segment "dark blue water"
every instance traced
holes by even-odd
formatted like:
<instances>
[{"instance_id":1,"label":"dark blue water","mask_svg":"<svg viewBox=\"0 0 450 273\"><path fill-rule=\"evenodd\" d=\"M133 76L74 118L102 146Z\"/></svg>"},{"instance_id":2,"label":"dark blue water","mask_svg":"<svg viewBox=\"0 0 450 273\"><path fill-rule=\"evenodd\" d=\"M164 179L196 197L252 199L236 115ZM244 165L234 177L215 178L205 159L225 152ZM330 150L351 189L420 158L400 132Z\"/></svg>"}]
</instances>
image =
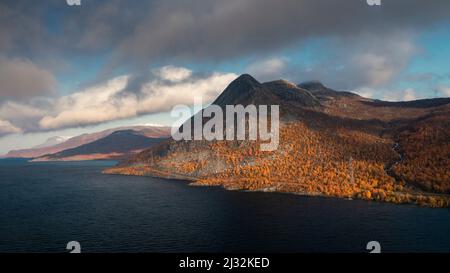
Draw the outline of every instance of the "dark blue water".
<instances>
[{"instance_id":1,"label":"dark blue water","mask_svg":"<svg viewBox=\"0 0 450 273\"><path fill-rule=\"evenodd\" d=\"M348 251L365 252L367 241L380 241L383 252L450 252L450 210L425 208L409 205L398 205L354 200L350 201L330 198L305 197L286 194L234 192L212 187L191 187L183 182L141 177L112 176L101 174L101 170L115 162L41 163L29 163L19 160L0 160L0 252L65 252L67 241L80 241L83 252L308 252L339 252Z\"/></svg>"}]
</instances>

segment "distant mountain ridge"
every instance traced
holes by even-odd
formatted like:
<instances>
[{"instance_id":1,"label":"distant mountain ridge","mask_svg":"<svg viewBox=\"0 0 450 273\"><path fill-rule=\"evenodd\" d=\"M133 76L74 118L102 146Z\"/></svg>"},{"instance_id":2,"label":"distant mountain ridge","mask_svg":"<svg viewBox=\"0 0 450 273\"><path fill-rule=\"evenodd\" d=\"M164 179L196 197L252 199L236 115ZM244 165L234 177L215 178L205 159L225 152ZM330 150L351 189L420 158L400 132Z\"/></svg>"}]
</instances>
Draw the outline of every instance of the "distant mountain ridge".
<instances>
[{"instance_id":1,"label":"distant mountain ridge","mask_svg":"<svg viewBox=\"0 0 450 273\"><path fill-rule=\"evenodd\" d=\"M84 134L70 138L63 142L52 146L38 147L27 149L17 150L13 150L7 153L4 157L9 158L33 158L40 157L45 155L57 153L68 149L72 149L91 142L95 141L104 137L116 131L129 129L138 131L142 132L145 136L153 138L167 137L170 132L170 127L148 126L138 126L131 126L115 128L109 129L94 133Z\"/></svg>"},{"instance_id":2,"label":"distant mountain ridge","mask_svg":"<svg viewBox=\"0 0 450 273\"><path fill-rule=\"evenodd\" d=\"M34 149L45 148L57 145L58 144L62 143L66 141L72 137L53 136L55 137L48 138L44 143L37 145L31 148Z\"/></svg>"},{"instance_id":3,"label":"distant mountain ridge","mask_svg":"<svg viewBox=\"0 0 450 273\"><path fill-rule=\"evenodd\" d=\"M72 149L67 149L57 153L42 156L35 159L34 161L49 161L72 160L108 159L112 159L121 158L130 154L138 152L155 144L167 139L168 135L163 135L160 137L147 137L144 132L129 129L127 130L123 130L115 131L105 137L96 140Z\"/></svg>"}]
</instances>

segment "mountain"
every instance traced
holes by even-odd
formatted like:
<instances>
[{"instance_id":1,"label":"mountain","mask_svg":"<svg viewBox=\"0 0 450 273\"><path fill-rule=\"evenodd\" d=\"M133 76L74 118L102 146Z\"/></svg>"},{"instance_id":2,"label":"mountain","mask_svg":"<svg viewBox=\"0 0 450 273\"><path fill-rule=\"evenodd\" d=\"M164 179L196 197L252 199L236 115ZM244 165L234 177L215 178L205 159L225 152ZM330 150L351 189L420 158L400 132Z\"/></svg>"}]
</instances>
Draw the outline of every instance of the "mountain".
<instances>
[{"instance_id":1,"label":"mountain","mask_svg":"<svg viewBox=\"0 0 450 273\"><path fill-rule=\"evenodd\" d=\"M142 132L129 129L127 130L123 130L115 131L105 137L99 139L89 143L70 149L64 150L60 152L36 158L34 161L64 161L102 159L112 159L121 158L130 154L135 153L167 139L167 137L149 137L145 135L150 132Z\"/></svg>"},{"instance_id":2,"label":"mountain","mask_svg":"<svg viewBox=\"0 0 450 273\"><path fill-rule=\"evenodd\" d=\"M80 146L94 141L104 137L116 131L130 129L142 132L142 133L148 137L155 138L166 137L170 135L170 128L166 127L152 126L129 126L127 127L113 128L94 133L84 134L70 138L63 142L52 146L36 147L28 149L17 150L13 150L7 153L4 157L9 158L35 158L40 157L45 155L57 153L65 150L75 148Z\"/></svg>"},{"instance_id":3,"label":"mountain","mask_svg":"<svg viewBox=\"0 0 450 273\"><path fill-rule=\"evenodd\" d=\"M365 98L350 92L333 90L318 82L307 82L298 85L280 80L272 82L261 83L249 75L242 75L230 84L213 103L220 106L240 104L280 105L280 139L278 148L274 151L261 151L259 144L264 141L205 141L164 141L121 162L115 167L104 171L109 174L144 175L189 180L193 185L212 186L221 186L228 189L285 192L306 195L317 195L382 201L400 203L412 203L434 207L450 207L450 179L448 159L450 154L450 98L431 99L408 102L387 102Z\"/></svg>"},{"instance_id":4,"label":"mountain","mask_svg":"<svg viewBox=\"0 0 450 273\"><path fill-rule=\"evenodd\" d=\"M70 137L55 136L50 138L49 138L43 143L39 145L34 146L33 149L35 149L51 147L64 142L68 140Z\"/></svg>"},{"instance_id":5,"label":"mountain","mask_svg":"<svg viewBox=\"0 0 450 273\"><path fill-rule=\"evenodd\" d=\"M298 87L307 90L317 98L320 100L327 100L332 99L338 97L346 96L353 97L359 97L359 95L350 92L342 91L336 91L332 89L330 89L324 86L321 82L315 81L308 81L310 82L305 82L298 85Z\"/></svg>"},{"instance_id":6,"label":"mountain","mask_svg":"<svg viewBox=\"0 0 450 273\"><path fill-rule=\"evenodd\" d=\"M307 90L299 87L293 84L283 80L279 80L265 83L260 83L250 75L244 74L232 82L213 103L220 106L241 104L245 106L250 104L259 105L271 105L276 104L286 106L283 108L288 109L292 106L297 107L301 106L308 107L313 107L320 106L320 102Z\"/></svg>"}]
</instances>

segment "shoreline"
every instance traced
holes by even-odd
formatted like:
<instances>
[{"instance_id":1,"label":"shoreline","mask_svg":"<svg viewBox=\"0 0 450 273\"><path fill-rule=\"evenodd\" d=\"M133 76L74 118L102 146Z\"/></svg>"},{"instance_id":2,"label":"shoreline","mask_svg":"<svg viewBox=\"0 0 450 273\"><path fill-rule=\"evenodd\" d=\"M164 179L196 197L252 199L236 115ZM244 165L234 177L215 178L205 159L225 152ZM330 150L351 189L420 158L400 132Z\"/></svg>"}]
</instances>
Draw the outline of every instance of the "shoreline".
<instances>
[{"instance_id":1,"label":"shoreline","mask_svg":"<svg viewBox=\"0 0 450 273\"><path fill-rule=\"evenodd\" d=\"M450 208L450 195L421 192L393 192L392 195L403 196L407 196L414 199L410 201L397 202L372 198L362 198L355 195L351 196L343 196L329 195L319 192L293 191L285 190L279 185L275 185L263 188L249 189L238 185L238 184L223 180L217 180L212 183L208 183L208 178L202 179L166 171L156 170L147 166L134 166L130 167L116 167L108 168L102 171L102 174L113 175L136 176L151 177L170 180L174 180L187 182L188 186L203 187L220 187L226 190L232 191L255 192L277 193L290 194L301 196L315 197L336 198L344 200L361 200L384 203L388 203L402 205L415 205L420 207L437 208ZM442 206L435 205L427 201L430 198L443 198L447 203Z\"/></svg>"}]
</instances>

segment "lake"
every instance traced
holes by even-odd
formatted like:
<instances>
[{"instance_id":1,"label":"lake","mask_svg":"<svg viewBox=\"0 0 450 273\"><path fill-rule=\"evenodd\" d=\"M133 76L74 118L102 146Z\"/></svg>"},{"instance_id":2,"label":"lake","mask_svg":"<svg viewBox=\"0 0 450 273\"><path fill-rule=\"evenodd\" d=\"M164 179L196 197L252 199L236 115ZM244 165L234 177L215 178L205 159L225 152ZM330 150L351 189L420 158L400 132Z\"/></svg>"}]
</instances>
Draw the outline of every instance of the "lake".
<instances>
[{"instance_id":1,"label":"lake","mask_svg":"<svg viewBox=\"0 0 450 273\"><path fill-rule=\"evenodd\" d=\"M79 241L83 252L366 252L367 241L379 241L383 252L450 252L450 209L435 209L416 206L330 198L297 196L289 194L231 191L215 187L191 187L184 182L142 177L103 175L102 169L114 165L114 161L99 161L48 163L29 163L24 160L0 160L0 252L66 252L66 244L70 241Z\"/></svg>"}]
</instances>

